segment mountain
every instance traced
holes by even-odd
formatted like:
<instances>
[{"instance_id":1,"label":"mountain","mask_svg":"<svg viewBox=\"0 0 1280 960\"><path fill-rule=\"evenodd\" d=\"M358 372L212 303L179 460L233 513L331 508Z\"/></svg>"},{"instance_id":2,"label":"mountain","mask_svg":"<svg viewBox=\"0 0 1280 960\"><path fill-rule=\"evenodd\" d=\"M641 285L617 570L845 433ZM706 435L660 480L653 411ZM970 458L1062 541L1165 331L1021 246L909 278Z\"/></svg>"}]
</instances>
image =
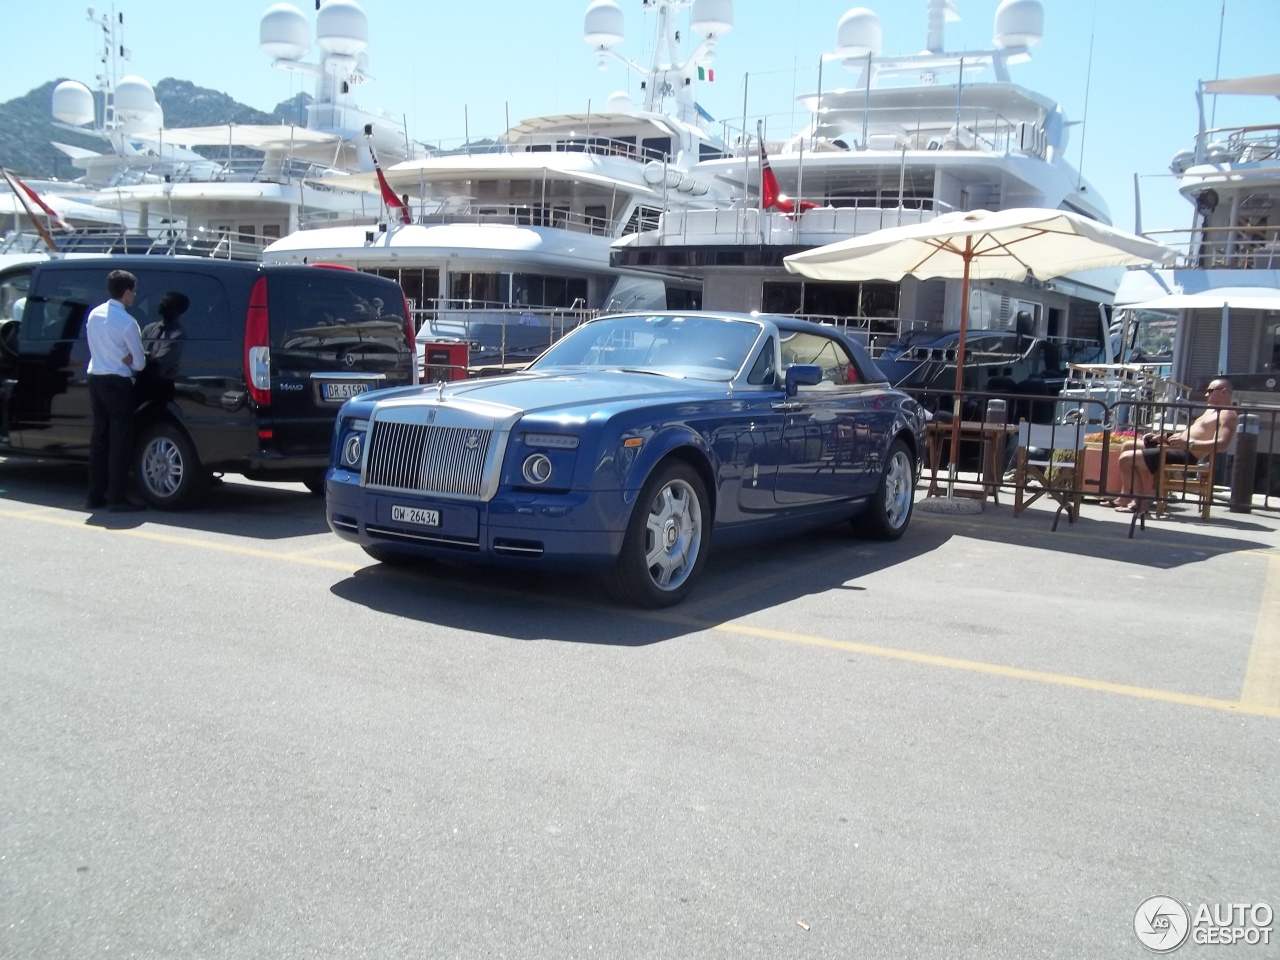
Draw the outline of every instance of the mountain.
<instances>
[{"instance_id":1,"label":"mountain","mask_svg":"<svg viewBox=\"0 0 1280 960\"><path fill-rule=\"evenodd\" d=\"M33 179L74 179L79 173L68 159L51 145L52 140L99 151L107 147L102 139L55 126L51 113L52 91L59 81L55 80L34 89L24 96L0 104L0 165ZM313 98L304 92L277 105L273 111L266 113L240 103L223 93L188 82L166 77L155 86L156 98L164 112L166 127L208 126L233 123L246 124L305 123L305 109ZM95 101L101 110L101 95L95 91Z\"/></svg>"}]
</instances>

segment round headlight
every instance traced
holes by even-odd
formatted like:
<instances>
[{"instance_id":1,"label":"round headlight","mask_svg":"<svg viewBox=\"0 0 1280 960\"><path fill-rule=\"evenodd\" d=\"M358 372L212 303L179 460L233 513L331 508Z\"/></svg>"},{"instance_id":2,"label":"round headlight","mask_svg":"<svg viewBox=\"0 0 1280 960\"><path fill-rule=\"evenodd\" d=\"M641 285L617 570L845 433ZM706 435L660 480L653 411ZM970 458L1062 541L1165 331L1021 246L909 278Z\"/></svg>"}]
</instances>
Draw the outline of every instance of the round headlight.
<instances>
[{"instance_id":1,"label":"round headlight","mask_svg":"<svg viewBox=\"0 0 1280 960\"><path fill-rule=\"evenodd\" d=\"M529 456L522 465L522 473L524 478L528 483L536 485L542 484L551 478L552 466L548 457L541 453L536 453Z\"/></svg>"},{"instance_id":2,"label":"round headlight","mask_svg":"<svg viewBox=\"0 0 1280 960\"><path fill-rule=\"evenodd\" d=\"M341 454L341 461L343 466L349 469L354 469L360 467L362 454L362 437L358 434L354 434L347 437L343 444Z\"/></svg>"}]
</instances>

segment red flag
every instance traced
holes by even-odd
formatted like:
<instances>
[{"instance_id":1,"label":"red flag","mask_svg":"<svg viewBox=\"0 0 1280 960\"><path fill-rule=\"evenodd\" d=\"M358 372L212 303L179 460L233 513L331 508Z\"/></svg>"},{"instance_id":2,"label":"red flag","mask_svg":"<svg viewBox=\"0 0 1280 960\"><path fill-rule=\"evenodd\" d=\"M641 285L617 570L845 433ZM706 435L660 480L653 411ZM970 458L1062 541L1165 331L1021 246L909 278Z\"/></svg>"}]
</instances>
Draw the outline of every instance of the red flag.
<instances>
[{"instance_id":1,"label":"red flag","mask_svg":"<svg viewBox=\"0 0 1280 960\"><path fill-rule=\"evenodd\" d=\"M774 208L785 214L792 215L797 212L797 204L781 193L776 177L770 167L763 140L760 139L761 188L762 209ZM817 206L815 203L801 200L798 205L798 212L802 213Z\"/></svg>"},{"instance_id":2,"label":"red flag","mask_svg":"<svg viewBox=\"0 0 1280 960\"><path fill-rule=\"evenodd\" d=\"M37 193L14 174L6 170L3 175L10 183L11 188L16 192L20 191L33 201L49 219L53 223L61 229L71 230L71 228L54 209L41 199Z\"/></svg>"},{"instance_id":3,"label":"red flag","mask_svg":"<svg viewBox=\"0 0 1280 960\"><path fill-rule=\"evenodd\" d=\"M387 207L393 210L398 210L403 223L408 224L413 221L406 205L394 192L387 181L380 167L375 164L375 170L379 184L382 198Z\"/></svg>"}]
</instances>

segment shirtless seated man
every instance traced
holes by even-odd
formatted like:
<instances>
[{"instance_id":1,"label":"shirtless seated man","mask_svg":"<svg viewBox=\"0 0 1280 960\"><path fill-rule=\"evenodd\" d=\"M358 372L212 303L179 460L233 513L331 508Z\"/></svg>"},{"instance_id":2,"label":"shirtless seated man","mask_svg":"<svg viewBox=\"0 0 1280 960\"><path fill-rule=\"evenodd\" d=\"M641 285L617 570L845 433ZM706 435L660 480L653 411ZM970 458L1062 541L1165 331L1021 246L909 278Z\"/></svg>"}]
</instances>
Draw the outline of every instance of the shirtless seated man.
<instances>
[{"instance_id":1,"label":"shirtless seated man","mask_svg":"<svg viewBox=\"0 0 1280 960\"><path fill-rule=\"evenodd\" d=\"M1155 497L1155 472L1159 464L1161 447L1165 448L1165 463L1197 463L1205 457L1222 451L1229 445L1234 436L1238 420L1238 413L1232 407L1232 384L1224 378L1218 378L1211 382L1206 392L1210 407L1184 430L1165 436L1149 433L1123 446L1117 463L1120 480L1120 494L1114 501L1103 501L1103 505L1110 505L1122 512L1135 512L1134 500L1140 498L1149 499Z\"/></svg>"}]
</instances>

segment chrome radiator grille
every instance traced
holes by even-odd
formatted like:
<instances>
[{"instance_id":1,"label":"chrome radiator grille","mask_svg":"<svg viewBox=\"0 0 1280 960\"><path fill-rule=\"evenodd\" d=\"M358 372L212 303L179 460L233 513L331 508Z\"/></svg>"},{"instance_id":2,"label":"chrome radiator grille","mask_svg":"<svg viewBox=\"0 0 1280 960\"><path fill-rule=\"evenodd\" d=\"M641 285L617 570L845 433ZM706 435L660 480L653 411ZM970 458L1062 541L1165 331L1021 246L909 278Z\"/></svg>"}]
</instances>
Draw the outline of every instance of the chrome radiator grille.
<instances>
[{"instance_id":1,"label":"chrome radiator grille","mask_svg":"<svg viewBox=\"0 0 1280 960\"><path fill-rule=\"evenodd\" d=\"M481 494L486 457L492 434L491 430L469 427L458 427L375 421L370 435L366 471L366 486L382 486L428 493L445 494L478 498Z\"/></svg>"}]
</instances>

